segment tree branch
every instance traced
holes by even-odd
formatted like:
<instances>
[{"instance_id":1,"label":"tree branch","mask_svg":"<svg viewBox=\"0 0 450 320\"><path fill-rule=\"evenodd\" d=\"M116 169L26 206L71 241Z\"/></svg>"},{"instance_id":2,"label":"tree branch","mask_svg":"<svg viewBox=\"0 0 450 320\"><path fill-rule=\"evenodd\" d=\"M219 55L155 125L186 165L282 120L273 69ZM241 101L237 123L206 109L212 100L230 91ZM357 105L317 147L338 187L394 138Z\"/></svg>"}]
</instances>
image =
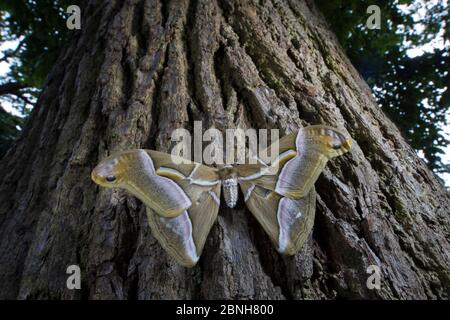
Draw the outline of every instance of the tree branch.
<instances>
[{"instance_id":1,"label":"tree branch","mask_svg":"<svg viewBox=\"0 0 450 320\"><path fill-rule=\"evenodd\" d=\"M15 82L9 82L0 85L0 96L8 94L20 95L19 89L20 90L29 86L28 85L23 83Z\"/></svg>"},{"instance_id":2,"label":"tree branch","mask_svg":"<svg viewBox=\"0 0 450 320\"><path fill-rule=\"evenodd\" d=\"M20 50L24 43L24 40L21 40L15 49L11 49L3 51L3 57L0 58L0 62L8 62L9 59L16 58Z\"/></svg>"},{"instance_id":3,"label":"tree branch","mask_svg":"<svg viewBox=\"0 0 450 320\"><path fill-rule=\"evenodd\" d=\"M16 95L16 96L21 99L27 104L34 105L34 103L27 98L26 99L25 95L19 92L14 94Z\"/></svg>"}]
</instances>

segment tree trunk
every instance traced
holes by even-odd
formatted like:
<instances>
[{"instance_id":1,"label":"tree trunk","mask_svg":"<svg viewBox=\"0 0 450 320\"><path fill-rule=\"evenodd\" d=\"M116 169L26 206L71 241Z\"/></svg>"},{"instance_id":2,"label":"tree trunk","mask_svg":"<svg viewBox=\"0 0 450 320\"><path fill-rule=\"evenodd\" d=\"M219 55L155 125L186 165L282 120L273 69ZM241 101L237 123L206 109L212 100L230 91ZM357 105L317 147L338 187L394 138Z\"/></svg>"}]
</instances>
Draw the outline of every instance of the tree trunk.
<instances>
[{"instance_id":1,"label":"tree trunk","mask_svg":"<svg viewBox=\"0 0 450 320\"><path fill-rule=\"evenodd\" d=\"M312 1L211 1L119 0L113 1L87 1L82 7L82 29L76 32L50 73L38 103L22 136L2 160L0 170L0 298L50 299L176 299L247 298L256 299L379 298L386 299L437 298L448 299L450 295L450 195L405 141L391 121L380 111L367 85L351 65ZM295 257L282 257L276 251L262 229L241 202L236 210L221 207L218 219L209 236L200 262L192 270L181 267L164 252L149 231L142 203L124 191L100 188L91 181L90 172L99 161L113 152L138 147L169 151L171 130L182 127L192 130L194 120L203 120L203 128L280 128L283 134L309 124L327 124L347 131L355 142L351 152L330 162L316 184L318 195L314 232L302 250ZM68 265L79 265L81 269L81 290L69 290L66 286ZM369 265L380 266L381 289L368 289Z\"/></svg>"}]
</instances>

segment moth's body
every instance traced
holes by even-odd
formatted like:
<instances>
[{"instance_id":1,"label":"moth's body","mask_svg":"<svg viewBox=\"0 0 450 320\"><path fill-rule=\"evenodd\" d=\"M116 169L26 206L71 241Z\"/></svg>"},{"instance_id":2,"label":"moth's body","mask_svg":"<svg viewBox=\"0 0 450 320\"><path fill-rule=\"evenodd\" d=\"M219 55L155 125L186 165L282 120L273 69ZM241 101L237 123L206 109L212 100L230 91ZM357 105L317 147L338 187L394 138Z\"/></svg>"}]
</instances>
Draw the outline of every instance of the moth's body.
<instances>
[{"instance_id":1,"label":"moth's body","mask_svg":"<svg viewBox=\"0 0 450 320\"><path fill-rule=\"evenodd\" d=\"M192 162L182 163L173 159L171 155L152 150L144 150L140 149L125 151L109 157L101 162L92 172L92 179L101 186L124 188L143 201L147 208L148 222L153 233L165 250L180 263L186 266L193 266L198 261L208 234L218 214L221 189L227 206L233 208L237 203L240 186L247 206L274 243L280 253L291 255L296 253L307 239L312 229L315 209L315 195L314 184L327 162L332 158L343 154L350 149L351 141L346 135L333 128L322 126L310 126L282 138L279 142L279 154L271 159L269 163L229 166L218 169Z\"/></svg>"},{"instance_id":2,"label":"moth's body","mask_svg":"<svg viewBox=\"0 0 450 320\"><path fill-rule=\"evenodd\" d=\"M235 167L231 166L227 166L218 170L218 175L221 180L222 189L226 205L230 208L235 208L238 198L238 184L237 171Z\"/></svg>"}]
</instances>

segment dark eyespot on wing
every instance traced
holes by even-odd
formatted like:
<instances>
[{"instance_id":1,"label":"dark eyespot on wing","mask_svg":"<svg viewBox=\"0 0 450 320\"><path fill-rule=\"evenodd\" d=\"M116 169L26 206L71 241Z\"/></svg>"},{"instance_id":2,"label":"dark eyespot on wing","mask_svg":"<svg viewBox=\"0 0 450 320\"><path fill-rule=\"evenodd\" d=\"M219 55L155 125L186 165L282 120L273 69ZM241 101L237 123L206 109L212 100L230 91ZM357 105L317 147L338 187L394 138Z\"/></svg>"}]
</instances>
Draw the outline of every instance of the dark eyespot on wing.
<instances>
[{"instance_id":1,"label":"dark eyespot on wing","mask_svg":"<svg viewBox=\"0 0 450 320\"><path fill-rule=\"evenodd\" d=\"M340 144L335 144L331 147L335 150L339 150L340 149L342 145Z\"/></svg>"},{"instance_id":2,"label":"dark eyespot on wing","mask_svg":"<svg viewBox=\"0 0 450 320\"><path fill-rule=\"evenodd\" d=\"M106 179L106 181L111 182L115 181L116 179L116 177L111 175L112 176L107 176Z\"/></svg>"}]
</instances>

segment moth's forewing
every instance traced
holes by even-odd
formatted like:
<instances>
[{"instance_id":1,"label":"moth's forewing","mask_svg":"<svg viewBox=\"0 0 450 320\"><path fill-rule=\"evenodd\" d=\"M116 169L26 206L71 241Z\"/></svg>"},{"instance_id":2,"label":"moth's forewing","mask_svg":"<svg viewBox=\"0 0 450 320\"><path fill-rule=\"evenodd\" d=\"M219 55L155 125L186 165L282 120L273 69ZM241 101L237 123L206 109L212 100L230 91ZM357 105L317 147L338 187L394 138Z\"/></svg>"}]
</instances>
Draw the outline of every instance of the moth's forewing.
<instances>
[{"instance_id":1,"label":"moth's forewing","mask_svg":"<svg viewBox=\"0 0 450 320\"><path fill-rule=\"evenodd\" d=\"M271 163L261 164L259 169L260 173L256 173L257 167L249 165L243 165L237 168L239 173L238 179L245 197L245 202L247 206L262 226L271 239L276 245L279 252L290 255L294 254L299 250L310 234L314 222L316 193L314 187L315 182L329 159L341 155L349 150L352 141L346 135L336 129L325 126L311 126L301 129L297 132L284 137L279 141L280 153L277 157L272 157ZM270 170L271 174L264 174L264 170L269 166L276 164L276 170Z\"/></svg>"},{"instance_id":2,"label":"moth's forewing","mask_svg":"<svg viewBox=\"0 0 450 320\"><path fill-rule=\"evenodd\" d=\"M120 152L105 159L95 167L92 173L92 179L100 185L113 188L124 188L140 199L147 206L151 208L160 215L166 217L174 217L184 212L187 208L191 206L191 202L182 189L172 180L156 174L153 159L142 149L125 151Z\"/></svg>"},{"instance_id":3,"label":"moth's forewing","mask_svg":"<svg viewBox=\"0 0 450 320\"><path fill-rule=\"evenodd\" d=\"M301 129L297 132L282 138L279 143L280 147L280 153L278 157L273 159L278 167L274 174L270 174L258 176L254 176L254 179L248 179L248 175L240 178L251 182L262 187L276 192L290 198L299 199L306 196L313 186L318 177L325 167L328 160L332 158L343 154L348 151L351 145L351 140L344 134L338 130L327 126L311 126Z\"/></svg>"},{"instance_id":4,"label":"moth's forewing","mask_svg":"<svg viewBox=\"0 0 450 320\"><path fill-rule=\"evenodd\" d=\"M107 159L106 165L99 164L92 174L94 181L104 186L124 188L140 199L146 205L148 221L154 235L164 249L170 255L183 265L190 267L196 264L201 254L207 236L217 216L220 198L220 181L217 170L197 163L190 162L175 164L171 155L151 150L136 149L123 152ZM117 183L106 183L106 177L100 176L106 174L117 174ZM115 159L111 163L111 158Z\"/></svg>"},{"instance_id":5,"label":"moth's forewing","mask_svg":"<svg viewBox=\"0 0 450 320\"><path fill-rule=\"evenodd\" d=\"M181 158L177 156L153 150L145 150L149 155L152 158L156 171L161 168L167 168L172 169L182 174L183 177L189 177L195 180L203 181L211 181L218 180L218 176L217 169ZM176 179L175 175L173 179Z\"/></svg>"}]
</instances>

